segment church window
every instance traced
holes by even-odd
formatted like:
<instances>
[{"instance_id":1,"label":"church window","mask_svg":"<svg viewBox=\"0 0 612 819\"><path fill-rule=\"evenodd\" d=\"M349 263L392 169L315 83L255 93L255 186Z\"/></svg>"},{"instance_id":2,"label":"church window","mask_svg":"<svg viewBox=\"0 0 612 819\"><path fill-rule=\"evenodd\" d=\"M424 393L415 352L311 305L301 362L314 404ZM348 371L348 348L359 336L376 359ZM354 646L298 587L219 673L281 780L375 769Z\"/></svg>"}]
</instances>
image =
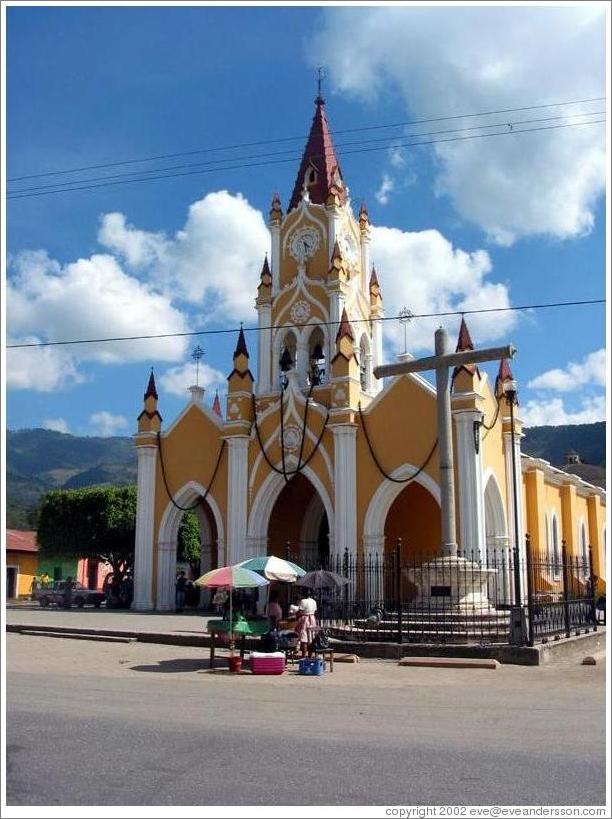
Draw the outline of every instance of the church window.
<instances>
[{"instance_id":1,"label":"church window","mask_svg":"<svg viewBox=\"0 0 612 819\"><path fill-rule=\"evenodd\" d=\"M286 334L280 349L279 367L280 375L280 387L286 387L287 383L287 372L296 368L296 358L297 342L294 333L291 331Z\"/></svg>"},{"instance_id":2,"label":"church window","mask_svg":"<svg viewBox=\"0 0 612 819\"><path fill-rule=\"evenodd\" d=\"M311 186L317 183L317 174L315 169L311 167L306 173L306 182L307 186Z\"/></svg>"},{"instance_id":3,"label":"church window","mask_svg":"<svg viewBox=\"0 0 612 819\"><path fill-rule=\"evenodd\" d=\"M553 515L552 520L552 562L553 576L555 580L559 580L561 576L561 565L559 541L557 519L555 515Z\"/></svg>"}]
</instances>

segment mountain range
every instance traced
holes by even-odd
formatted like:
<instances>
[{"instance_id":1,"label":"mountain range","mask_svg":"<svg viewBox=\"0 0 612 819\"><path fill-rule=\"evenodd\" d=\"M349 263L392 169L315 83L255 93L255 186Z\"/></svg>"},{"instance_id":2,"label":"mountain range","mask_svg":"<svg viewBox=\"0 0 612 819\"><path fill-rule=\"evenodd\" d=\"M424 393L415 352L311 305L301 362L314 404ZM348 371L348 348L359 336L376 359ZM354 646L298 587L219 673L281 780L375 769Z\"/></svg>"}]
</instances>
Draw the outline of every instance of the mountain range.
<instances>
[{"instance_id":1,"label":"mountain range","mask_svg":"<svg viewBox=\"0 0 612 819\"><path fill-rule=\"evenodd\" d=\"M80 437L43 429L7 431L6 446L7 528L20 529L35 528L37 507L41 495L52 489L64 488L68 489L103 484L121 485L136 482L137 466L133 440L128 437ZM560 426L545 426L526 429L522 444L523 452L546 460L557 466L563 466L567 452L572 450L579 454L583 462L605 467L605 422L591 424Z\"/></svg>"}]
</instances>

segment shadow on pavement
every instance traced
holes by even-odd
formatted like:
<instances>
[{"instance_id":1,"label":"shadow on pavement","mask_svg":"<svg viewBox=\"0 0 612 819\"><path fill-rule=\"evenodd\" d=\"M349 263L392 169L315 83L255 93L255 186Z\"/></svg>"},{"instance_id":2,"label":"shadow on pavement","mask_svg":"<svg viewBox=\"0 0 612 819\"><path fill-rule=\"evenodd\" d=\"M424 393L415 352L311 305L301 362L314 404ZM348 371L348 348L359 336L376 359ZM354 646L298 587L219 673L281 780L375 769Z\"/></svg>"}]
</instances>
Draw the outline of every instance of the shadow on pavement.
<instances>
[{"instance_id":1,"label":"shadow on pavement","mask_svg":"<svg viewBox=\"0 0 612 819\"><path fill-rule=\"evenodd\" d=\"M206 671L210 670L210 663L208 659L175 659L171 660L163 660L154 665L140 665L132 666L130 670L135 671L151 673L187 673L197 671ZM222 659L218 664L216 660L214 668L222 668Z\"/></svg>"}]
</instances>

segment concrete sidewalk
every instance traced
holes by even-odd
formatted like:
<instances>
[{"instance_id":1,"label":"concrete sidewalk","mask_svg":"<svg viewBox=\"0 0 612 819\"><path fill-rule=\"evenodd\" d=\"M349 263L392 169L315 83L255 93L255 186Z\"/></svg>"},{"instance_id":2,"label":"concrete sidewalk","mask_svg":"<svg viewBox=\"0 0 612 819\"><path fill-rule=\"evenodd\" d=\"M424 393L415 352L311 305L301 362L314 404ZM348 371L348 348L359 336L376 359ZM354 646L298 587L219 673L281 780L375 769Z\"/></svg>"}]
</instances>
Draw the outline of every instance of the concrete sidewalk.
<instances>
[{"instance_id":1,"label":"concrete sidewalk","mask_svg":"<svg viewBox=\"0 0 612 819\"><path fill-rule=\"evenodd\" d=\"M134 637L142 641L201 646L210 644L206 629L208 621L216 617L211 615L203 615L198 612L181 614L149 612L134 612L127 610L112 610L87 608L65 610L54 607L42 608L36 604L22 604L8 606L6 612L7 631L14 631L19 627L59 631L72 630L76 632L112 636L125 636Z\"/></svg>"}]
</instances>

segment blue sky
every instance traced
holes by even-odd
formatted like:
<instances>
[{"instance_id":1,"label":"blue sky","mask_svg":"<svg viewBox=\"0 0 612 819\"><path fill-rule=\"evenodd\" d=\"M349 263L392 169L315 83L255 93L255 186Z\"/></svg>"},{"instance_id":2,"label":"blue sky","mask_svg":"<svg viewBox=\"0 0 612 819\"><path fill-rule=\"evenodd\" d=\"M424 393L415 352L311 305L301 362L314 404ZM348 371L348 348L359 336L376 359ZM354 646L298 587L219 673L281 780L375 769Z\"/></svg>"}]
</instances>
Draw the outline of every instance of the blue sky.
<instances>
[{"instance_id":1,"label":"blue sky","mask_svg":"<svg viewBox=\"0 0 612 819\"><path fill-rule=\"evenodd\" d=\"M327 112L334 130L599 97L605 93L604 12L591 8L140 8L11 8L7 9L7 164L9 177L141 157L306 134L312 117L316 64L325 64ZM604 125L593 125L390 151L358 153L339 159L355 205L365 198L374 228L373 251L388 315L405 305L419 311L603 297L605 293ZM287 203L299 163L290 162L10 201L6 223L9 255L7 305L9 342L133 334L255 324L253 302L266 243L265 220L273 190ZM8 428L46 426L78 434L133 433L150 365L156 368L162 414L168 422L182 409L190 377L189 352L197 342L137 342L123 345L7 353ZM520 351L514 366L527 422L560 423L603 419L605 321L603 305L467 321L476 343L514 342ZM409 133L604 110L602 102L420 126ZM209 400L230 370L234 337L203 337ZM410 328L410 348L421 354L430 348L434 323L415 320ZM401 329L389 326L385 342L389 359L401 349ZM299 141L241 151L293 150L297 158L304 145ZM368 131L336 136L337 143L373 138ZM207 159L195 156L157 162L157 168ZM13 182L11 189L54 181L45 178ZM249 340L254 365L256 339Z\"/></svg>"}]
</instances>

